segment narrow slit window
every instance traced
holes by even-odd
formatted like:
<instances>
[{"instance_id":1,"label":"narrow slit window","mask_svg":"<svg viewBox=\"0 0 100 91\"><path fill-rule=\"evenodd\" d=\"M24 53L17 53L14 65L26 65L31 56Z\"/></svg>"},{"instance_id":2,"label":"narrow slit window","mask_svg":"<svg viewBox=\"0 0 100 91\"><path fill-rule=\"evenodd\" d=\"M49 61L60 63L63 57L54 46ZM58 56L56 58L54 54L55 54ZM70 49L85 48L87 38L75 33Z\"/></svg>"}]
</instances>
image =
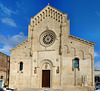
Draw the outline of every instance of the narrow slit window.
<instances>
[{"instance_id":1,"label":"narrow slit window","mask_svg":"<svg viewBox=\"0 0 100 91\"><path fill-rule=\"evenodd\" d=\"M1 76L1 79L3 79L3 76Z\"/></svg>"},{"instance_id":2,"label":"narrow slit window","mask_svg":"<svg viewBox=\"0 0 100 91\"><path fill-rule=\"evenodd\" d=\"M75 59L74 60L74 68L79 68L79 59L77 58Z\"/></svg>"},{"instance_id":3,"label":"narrow slit window","mask_svg":"<svg viewBox=\"0 0 100 91\"><path fill-rule=\"evenodd\" d=\"M23 69L23 62L20 62L20 71L24 70Z\"/></svg>"}]
</instances>

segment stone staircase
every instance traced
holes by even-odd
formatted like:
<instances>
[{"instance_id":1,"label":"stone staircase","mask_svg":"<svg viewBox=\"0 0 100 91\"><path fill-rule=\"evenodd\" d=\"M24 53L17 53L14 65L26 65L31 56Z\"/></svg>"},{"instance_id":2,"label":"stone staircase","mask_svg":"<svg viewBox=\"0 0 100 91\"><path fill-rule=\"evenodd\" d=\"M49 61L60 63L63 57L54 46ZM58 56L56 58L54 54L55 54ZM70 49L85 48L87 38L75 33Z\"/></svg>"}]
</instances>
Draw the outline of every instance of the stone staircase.
<instances>
[{"instance_id":1,"label":"stone staircase","mask_svg":"<svg viewBox=\"0 0 100 91\"><path fill-rule=\"evenodd\" d=\"M62 89L58 89L46 88L27 88L23 90L20 90L21 91L64 91ZM19 90L18 90L18 91L19 91Z\"/></svg>"}]
</instances>

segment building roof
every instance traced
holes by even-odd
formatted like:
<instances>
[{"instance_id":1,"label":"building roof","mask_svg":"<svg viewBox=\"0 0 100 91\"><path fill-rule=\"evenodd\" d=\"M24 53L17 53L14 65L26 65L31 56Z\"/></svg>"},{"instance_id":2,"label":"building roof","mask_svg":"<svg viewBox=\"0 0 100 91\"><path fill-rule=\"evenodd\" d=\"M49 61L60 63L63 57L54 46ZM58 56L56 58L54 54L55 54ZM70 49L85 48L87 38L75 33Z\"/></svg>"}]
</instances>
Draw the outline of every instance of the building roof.
<instances>
[{"instance_id":1,"label":"building roof","mask_svg":"<svg viewBox=\"0 0 100 91\"><path fill-rule=\"evenodd\" d=\"M0 53L1 54L9 57L11 57L1 52Z\"/></svg>"},{"instance_id":2,"label":"building roof","mask_svg":"<svg viewBox=\"0 0 100 91\"><path fill-rule=\"evenodd\" d=\"M69 35L69 38L80 42L91 46L94 46L95 44L96 43L92 42L79 38L72 35Z\"/></svg>"}]
</instances>

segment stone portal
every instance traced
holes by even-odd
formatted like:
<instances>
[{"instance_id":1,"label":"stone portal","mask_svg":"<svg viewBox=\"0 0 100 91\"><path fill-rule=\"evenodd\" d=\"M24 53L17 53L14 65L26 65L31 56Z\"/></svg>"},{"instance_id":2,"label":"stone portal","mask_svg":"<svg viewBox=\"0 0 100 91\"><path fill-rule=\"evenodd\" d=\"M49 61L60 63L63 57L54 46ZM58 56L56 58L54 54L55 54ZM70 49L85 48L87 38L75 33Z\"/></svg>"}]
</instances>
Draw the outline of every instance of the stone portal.
<instances>
[{"instance_id":1,"label":"stone portal","mask_svg":"<svg viewBox=\"0 0 100 91\"><path fill-rule=\"evenodd\" d=\"M46 87L50 88L50 70L42 70L42 87Z\"/></svg>"}]
</instances>

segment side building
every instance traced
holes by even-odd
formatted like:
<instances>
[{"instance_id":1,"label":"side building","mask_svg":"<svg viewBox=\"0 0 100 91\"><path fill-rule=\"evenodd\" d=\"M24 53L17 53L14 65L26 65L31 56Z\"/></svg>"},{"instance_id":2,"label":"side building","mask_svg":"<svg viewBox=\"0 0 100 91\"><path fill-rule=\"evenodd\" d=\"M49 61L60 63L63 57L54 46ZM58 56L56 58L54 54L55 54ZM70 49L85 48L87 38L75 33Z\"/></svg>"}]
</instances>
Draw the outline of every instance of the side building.
<instances>
[{"instance_id":1,"label":"side building","mask_svg":"<svg viewBox=\"0 0 100 91\"><path fill-rule=\"evenodd\" d=\"M95 88L99 88L100 90L100 70L96 70L94 71L95 79Z\"/></svg>"},{"instance_id":2,"label":"side building","mask_svg":"<svg viewBox=\"0 0 100 91\"><path fill-rule=\"evenodd\" d=\"M9 65L10 61L10 57L7 55L0 52L0 87L7 86L9 85L9 72L10 66Z\"/></svg>"}]
</instances>

